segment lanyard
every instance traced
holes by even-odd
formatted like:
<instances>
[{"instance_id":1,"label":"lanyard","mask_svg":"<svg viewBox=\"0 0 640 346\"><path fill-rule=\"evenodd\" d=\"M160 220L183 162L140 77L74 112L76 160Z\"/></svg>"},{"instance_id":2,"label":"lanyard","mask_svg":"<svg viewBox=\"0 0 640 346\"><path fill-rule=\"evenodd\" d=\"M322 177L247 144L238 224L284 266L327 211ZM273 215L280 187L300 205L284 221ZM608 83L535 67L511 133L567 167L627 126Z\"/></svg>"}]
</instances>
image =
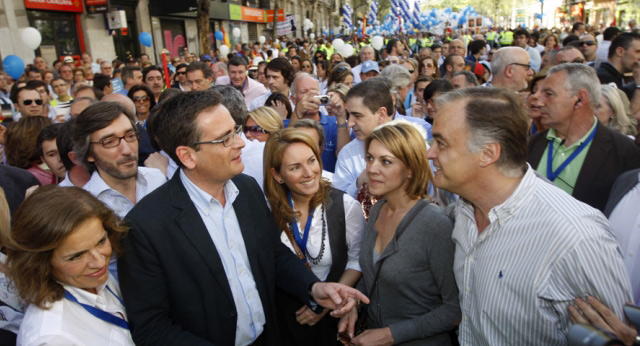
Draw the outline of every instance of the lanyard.
<instances>
[{"instance_id":1,"label":"lanyard","mask_svg":"<svg viewBox=\"0 0 640 346\"><path fill-rule=\"evenodd\" d=\"M125 320L95 307L79 302L70 292L65 289L65 293L64 297L69 300L78 304L82 307L88 312L94 316L104 321L115 325L125 329L129 330L129 323ZM122 299L118 296L106 285L107 290L112 294L124 305Z\"/></svg>"},{"instance_id":2,"label":"lanyard","mask_svg":"<svg viewBox=\"0 0 640 346\"><path fill-rule=\"evenodd\" d=\"M574 151L555 171L552 169L553 157L553 138L549 143L548 156L547 165L547 177L550 181L554 181L563 170L586 148L593 139L595 135L598 126L597 121L595 126L588 138L579 146Z\"/></svg>"},{"instance_id":3,"label":"lanyard","mask_svg":"<svg viewBox=\"0 0 640 346\"><path fill-rule=\"evenodd\" d=\"M296 242L302 253L305 254L306 252L306 248L312 220L315 208L312 210L310 210L305 227L302 239L300 237L300 232L296 221L294 219L291 223L294 236ZM293 203L290 191L288 194L288 199L290 207L293 208Z\"/></svg>"}]
</instances>

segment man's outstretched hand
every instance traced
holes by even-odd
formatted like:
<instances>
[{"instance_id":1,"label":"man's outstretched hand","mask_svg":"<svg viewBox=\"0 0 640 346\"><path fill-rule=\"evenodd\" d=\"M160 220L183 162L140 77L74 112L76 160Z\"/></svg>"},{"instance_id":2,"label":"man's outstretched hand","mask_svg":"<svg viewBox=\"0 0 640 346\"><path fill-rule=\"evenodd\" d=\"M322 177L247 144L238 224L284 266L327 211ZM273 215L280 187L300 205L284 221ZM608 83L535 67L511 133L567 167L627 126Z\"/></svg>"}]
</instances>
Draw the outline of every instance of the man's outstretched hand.
<instances>
[{"instance_id":1,"label":"man's outstretched hand","mask_svg":"<svg viewBox=\"0 0 640 346\"><path fill-rule=\"evenodd\" d=\"M342 317L356 307L358 300L368 304L369 300L365 295L356 289L339 283L323 282L316 282L312 287L311 292L314 299L319 305L332 310L331 315L334 317Z\"/></svg>"}]
</instances>

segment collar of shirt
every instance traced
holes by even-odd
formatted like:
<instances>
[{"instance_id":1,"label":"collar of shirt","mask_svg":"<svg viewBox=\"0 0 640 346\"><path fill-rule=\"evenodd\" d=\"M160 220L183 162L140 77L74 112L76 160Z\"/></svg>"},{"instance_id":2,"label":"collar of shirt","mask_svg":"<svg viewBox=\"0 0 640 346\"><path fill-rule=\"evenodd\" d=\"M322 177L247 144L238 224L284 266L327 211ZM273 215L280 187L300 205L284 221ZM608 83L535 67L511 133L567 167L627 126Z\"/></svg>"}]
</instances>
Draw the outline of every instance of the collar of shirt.
<instances>
[{"instance_id":1,"label":"collar of shirt","mask_svg":"<svg viewBox=\"0 0 640 346\"><path fill-rule=\"evenodd\" d=\"M180 178L192 201L199 210L206 215L210 215L210 203L213 201L218 204L220 202L200 188L187 177L183 170L180 170ZM231 209L235 200L239 194L239 191L235 185L230 179L224 184L224 193L226 201L224 208L225 213L230 207Z\"/></svg>"},{"instance_id":2,"label":"collar of shirt","mask_svg":"<svg viewBox=\"0 0 640 346\"><path fill-rule=\"evenodd\" d=\"M489 227L478 236L481 241L490 235L495 228L490 226L496 224L502 225L505 222L512 216L518 213L521 207L527 203L529 199L533 196L536 185L536 178L535 172L527 162L526 171L517 187L511 195L501 204L494 207L490 210L488 215L490 223ZM474 206L468 201L464 199L460 199L460 212L470 219L475 220L474 215ZM474 231L477 236L477 229L474 227Z\"/></svg>"},{"instance_id":3,"label":"collar of shirt","mask_svg":"<svg viewBox=\"0 0 640 346\"><path fill-rule=\"evenodd\" d=\"M100 298L106 294L105 286L109 283L109 279L102 284L96 287L97 294L92 293L86 290L73 286L61 283L64 289L71 293L78 301L80 303L86 304L94 307L105 306L104 298Z\"/></svg>"},{"instance_id":4,"label":"collar of shirt","mask_svg":"<svg viewBox=\"0 0 640 346\"><path fill-rule=\"evenodd\" d=\"M83 188L89 192L96 197L105 192L112 191L115 193L122 195L119 191L111 188L102 178L99 173L97 169L93 173L90 179ZM138 169L136 177L136 196L138 196L138 192L141 187L146 191L147 181L142 170Z\"/></svg>"},{"instance_id":5,"label":"collar of shirt","mask_svg":"<svg viewBox=\"0 0 640 346\"><path fill-rule=\"evenodd\" d=\"M596 126L598 120L594 115L594 121L589 131L579 140L568 147L559 149L557 150L572 151L579 146L584 142L585 142ZM557 136L555 129L550 128L546 136L549 141L553 140L556 145L560 145L563 139Z\"/></svg>"}]
</instances>

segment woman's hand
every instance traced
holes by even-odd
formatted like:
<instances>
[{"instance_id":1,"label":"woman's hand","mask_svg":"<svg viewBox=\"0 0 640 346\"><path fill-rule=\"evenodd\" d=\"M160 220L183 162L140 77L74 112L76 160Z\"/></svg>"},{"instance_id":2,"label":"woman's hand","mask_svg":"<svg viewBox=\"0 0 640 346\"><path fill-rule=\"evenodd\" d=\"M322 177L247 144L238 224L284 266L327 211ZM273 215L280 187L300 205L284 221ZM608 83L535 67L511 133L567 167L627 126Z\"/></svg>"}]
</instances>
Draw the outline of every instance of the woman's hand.
<instances>
[{"instance_id":1,"label":"woman's hand","mask_svg":"<svg viewBox=\"0 0 640 346\"><path fill-rule=\"evenodd\" d=\"M373 346L382 346L393 345L394 341L389 327L384 328L372 329L366 330L361 334L356 337L351 339L351 343L356 346L360 345Z\"/></svg>"},{"instance_id":2,"label":"woman's hand","mask_svg":"<svg viewBox=\"0 0 640 346\"><path fill-rule=\"evenodd\" d=\"M287 119L288 113L287 109L284 103L280 101L276 100L275 100L271 102L271 106L270 107L276 110L279 114L282 119Z\"/></svg>"},{"instance_id":3,"label":"woman's hand","mask_svg":"<svg viewBox=\"0 0 640 346\"><path fill-rule=\"evenodd\" d=\"M315 314L308 306L304 305L300 309L296 311L296 319L299 324L313 326L319 322L329 311L329 309L325 309L319 314Z\"/></svg>"},{"instance_id":4,"label":"woman's hand","mask_svg":"<svg viewBox=\"0 0 640 346\"><path fill-rule=\"evenodd\" d=\"M357 309L353 309L346 314L347 315L342 316L339 322L338 327L338 333L347 333L351 337L353 337L355 330L355 326L357 322L358 318L358 313Z\"/></svg>"}]
</instances>

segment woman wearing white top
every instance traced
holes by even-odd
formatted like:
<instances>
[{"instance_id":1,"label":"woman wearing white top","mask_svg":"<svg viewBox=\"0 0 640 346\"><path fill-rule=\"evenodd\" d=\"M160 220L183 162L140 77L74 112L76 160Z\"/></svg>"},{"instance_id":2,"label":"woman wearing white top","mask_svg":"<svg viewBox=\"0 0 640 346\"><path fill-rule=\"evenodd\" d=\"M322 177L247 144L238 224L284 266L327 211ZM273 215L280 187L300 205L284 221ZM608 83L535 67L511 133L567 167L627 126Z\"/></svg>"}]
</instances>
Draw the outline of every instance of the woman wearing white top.
<instances>
[{"instance_id":1,"label":"woman wearing white top","mask_svg":"<svg viewBox=\"0 0 640 346\"><path fill-rule=\"evenodd\" d=\"M283 231L280 239L304 261L319 279L325 281L336 281L353 287L361 276L358 259L361 236L365 223L361 208L358 202L340 191L331 188L329 182L321 178L322 166L320 153L317 142L308 134L298 129L290 128L272 134L266 144L264 161L265 173L264 190L272 208L275 221ZM276 296L283 345L330 345L336 342L337 320L325 316L328 310L314 312L303 303L280 291Z\"/></svg>"},{"instance_id":2,"label":"woman wearing white top","mask_svg":"<svg viewBox=\"0 0 640 346\"><path fill-rule=\"evenodd\" d=\"M89 193L77 187L60 188L52 184L38 189L26 199L14 215L11 231L2 235L7 251L7 274L14 284L21 298L30 305L26 312L18 336L17 345L133 345L118 283L109 277L108 265L113 252L120 253L119 240L126 230L112 211Z\"/></svg>"}]
</instances>

